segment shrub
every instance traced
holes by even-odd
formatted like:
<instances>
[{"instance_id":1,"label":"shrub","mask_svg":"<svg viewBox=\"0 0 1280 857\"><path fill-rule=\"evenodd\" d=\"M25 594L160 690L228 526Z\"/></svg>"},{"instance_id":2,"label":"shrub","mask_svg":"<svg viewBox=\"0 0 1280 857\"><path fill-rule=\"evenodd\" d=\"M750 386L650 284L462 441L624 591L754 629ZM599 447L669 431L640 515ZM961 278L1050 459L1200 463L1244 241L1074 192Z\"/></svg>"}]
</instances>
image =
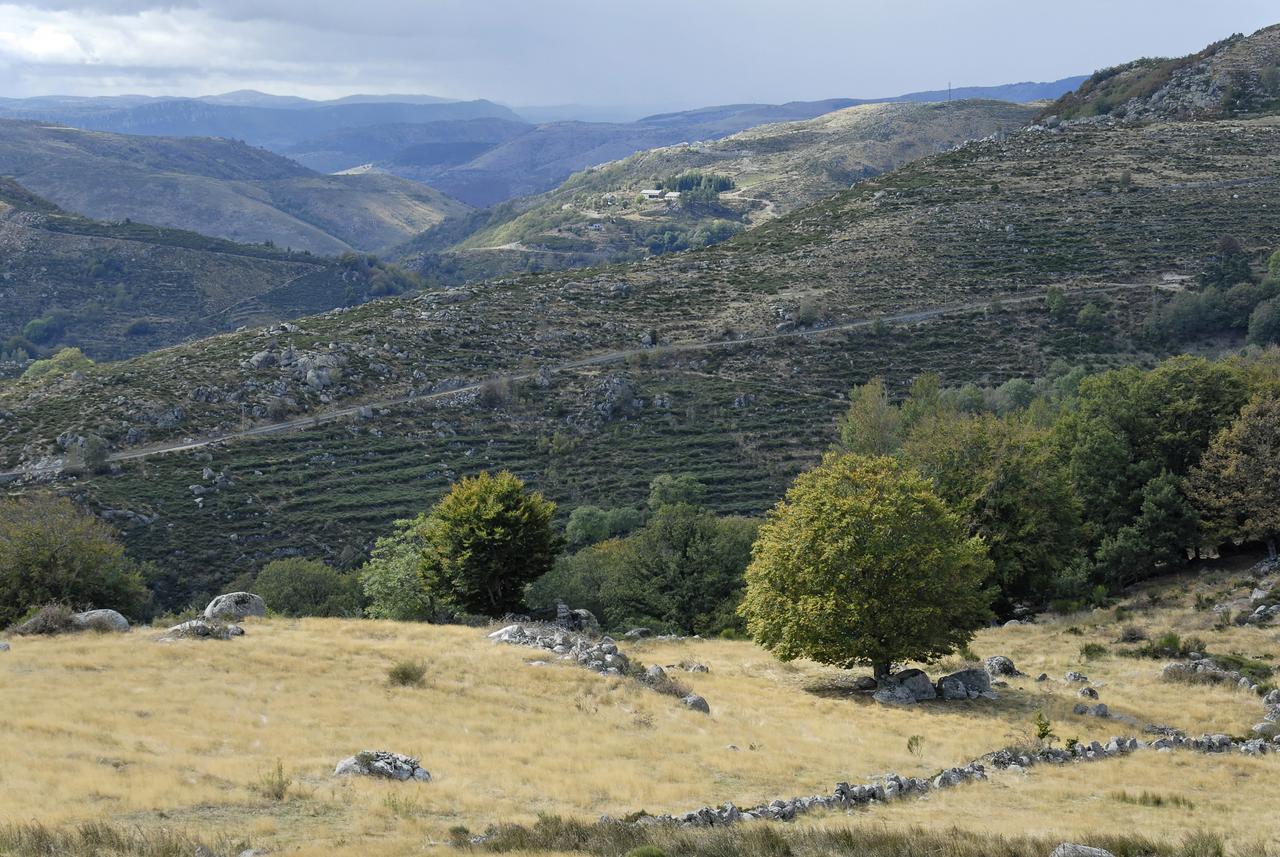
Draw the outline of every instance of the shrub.
<instances>
[{"instance_id":1,"label":"shrub","mask_svg":"<svg viewBox=\"0 0 1280 857\"><path fill-rule=\"evenodd\" d=\"M632 849L626 853L626 857L666 857L666 853L661 848L651 845L645 845Z\"/></svg>"},{"instance_id":2,"label":"shrub","mask_svg":"<svg viewBox=\"0 0 1280 857\"><path fill-rule=\"evenodd\" d=\"M356 577L338 571L319 561L299 558L288 558L271 562L262 569L254 584L255 590L263 599L268 608L287 616L357 616L361 613L359 582Z\"/></svg>"},{"instance_id":3,"label":"shrub","mask_svg":"<svg viewBox=\"0 0 1280 857\"><path fill-rule=\"evenodd\" d=\"M64 604L50 604L36 609L25 618L12 627L12 633L20 635L55 635L68 632L73 629L71 620L72 610Z\"/></svg>"},{"instance_id":4,"label":"shrub","mask_svg":"<svg viewBox=\"0 0 1280 857\"><path fill-rule=\"evenodd\" d=\"M1122 643L1135 643L1147 640L1147 635L1145 631L1136 625L1127 625L1122 628L1119 636L1118 641Z\"/></svg>"},{"instance_id":5,"label":"shrub","mask_svg":"<svg viewBox=\"0 0 1280 857\"><path fill-rule=\"evenodd\" d=\"M150 601L139 567L127 557L110 527L64 498L40 495L0 501L0 626L14 622L31 605L55 603L116 609L126 615L139 616Z\"/></svg>"},{"instance_id":6,"label":"shrub","mask_svg":"<svg viewBox=\"0 0 1280 857\"><path fill-rule=\"evenodd\" d=\"M1086 643L1080 647L1080 654L1083 659L1090 660L1105 656L1108 651L1106 647L1097 643Z\"/></svg>"},{"instance_id":7,"label":"shrub","mask_svg":"<svg viewBox=\"0 0 1280 857\"><path fill-rule=\"evenodd\" d=\"M293 783L293 779L286 775L281 761L277 760L274 768L270 769L260 777L254 789L260 794L267 799L279 802L286 798Z\"/></svg>"},{"instance_id":8,"label":"shrub","mask_svg":"<svg viewBox=\"0 0 1280 857\"><path fill-rule=\"evenodd\" d=\"M424 661L408 660L398 660L388 670L388 680L391 685L403 687L421 687L424 683L428 665Z\"/></svg>"}]
</instances>

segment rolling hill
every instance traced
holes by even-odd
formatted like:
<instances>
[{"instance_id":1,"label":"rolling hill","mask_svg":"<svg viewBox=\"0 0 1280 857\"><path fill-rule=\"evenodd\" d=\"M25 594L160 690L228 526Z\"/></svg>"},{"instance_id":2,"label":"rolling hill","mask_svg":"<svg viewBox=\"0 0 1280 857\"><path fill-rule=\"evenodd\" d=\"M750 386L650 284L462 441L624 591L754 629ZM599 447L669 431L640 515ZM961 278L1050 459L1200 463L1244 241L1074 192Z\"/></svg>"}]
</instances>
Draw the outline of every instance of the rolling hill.
<instances>
[{"instance_id":1,"label":"rolling hill","mask_svg":"<svg viewBox=\"0 0 1280 857\"><path fill-rule=\"evenodd\" d=\"M896 390L923 371L939 372L946 384L995 384L1079 363L1095 368L1155 359L1141 331L1146 316L1206 268L1224 236L1232 236L1258 265L1277 246L1280 210L1273 202L1280 169L1280 116L1224 121L1129 123L1109 119L1055 128L1035 126L923 158L708 248L611 267L495 279L476 287L385 300L301 319L295 329L253 328L86 370L80 377L10 383L0 394L0 465L38 479L56 474L69 437L99 436L114 450L105 473L88 478L57 477L64 488L119 521L131 550L165 568L175 603L274 557L303 553L343 563L361 555L390 522L426 508L459 474L509 467L568 509L587 502L615 506L640 501L655 472L690 472L711 486L711 502L722 511L759 512L830 443L850 385L879 374ZM1201 340L1175 342L1172 347L1216 350L1241 344L1240 337L1217 331ZM201 486L203 468L228 474L216 487ZM1051 312L1050 287L1063 289L1066 305Z\"/></svg>"},{"instance_id":2,"label":"rolling hill","mask_svg":"<svg viewBox=\"0 0 1280 857\"><path fill-rule=\"evenodd\" d=\"M195 233L134 223L103 223L66 212L10 180L0 179L0 350L10 356L21 350L31 357L63 347L77 346L93 359L119 359L244 324L262 324L301 313L320 311L387 292L374 284L391 276L385 269L365 264L362 257L333 260L256 245L241 245Z\"/></svg>"},{"instance_id":3,"label":"rolling hill","mask_svg":"<svg viewBox=\"0 0 1280 857\"><path fill-rule=\"evenodd\" d=\"M466 206L425 185L378 173L325 176L265 150L223 139L126 136L34 122L0 120L0 175L8 175L67 210L104 220L130 220L189 230L238 242L272 244L317 253L336 254L351 250L375 251L401 242L448 217L465 214Z\"/></svg>"},{"instance_id":4,"label":"rolling hill","mask_svg":"<svg viewBox=\"0 0 1280 857\"><path fill-rule=\"evenodd\" d=\"M706 244L826 198L860 181L970 140L1022 127L1035 115L1036 108L992 101L959 101L948 103L877 103L844 108L807 121L764 125L714 141L661 147L580 172L553 191L471 216L472 235L455 222L428 232L407 244L399 253L428 269L442 262L430 254L451 250L465 268L521 270L531 261L545 268L623 260ZM711 200L673 201L640 197L640 191L693 172L729 179L734 187Z\"/></svg>"},{"instance_id":5,"label":"rolling hill","mask_svg":"<svg viewBox=\"0 0 1280 857\"><path fill-rule=\"evenodd\" d=\"M43 98L0 101L0 117L60 123L86 129L133 135L223 137L275 149L344 128L394 123L416 123L479 118L519 119L510 109L485 100L417 103L387 102L361 99L333 102L293 101L282 107L276 97L241 93L214 99L152 98L122 103L114 99Z\"/></svg>"}]
</instances>

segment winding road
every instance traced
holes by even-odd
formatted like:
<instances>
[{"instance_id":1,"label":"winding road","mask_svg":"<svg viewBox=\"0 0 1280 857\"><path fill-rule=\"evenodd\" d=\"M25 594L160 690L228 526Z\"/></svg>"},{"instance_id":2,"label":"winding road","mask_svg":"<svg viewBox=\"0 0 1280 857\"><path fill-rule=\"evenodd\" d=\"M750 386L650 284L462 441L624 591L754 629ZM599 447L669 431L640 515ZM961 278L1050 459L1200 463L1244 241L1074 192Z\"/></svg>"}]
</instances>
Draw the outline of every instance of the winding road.
<instances>
[{"instance_id":1,"label":"winding road","mask_svg":"<svg viewBox=\"0 0 1280 857\"><path fill-rule=\"evenodd\" d=\"M136 461L159 455L193 450L233 440L304 429L355 416L364 408L385 408L408 404L442 400L479 390L487 384L529 380L541 371L564 372L616 363L641 354L656 355L735 348L747 345L826 335L865 328L878 324L911 324L974 311L998 303L1005 306L1044 300L1047 288L1012 297L986 299L844 321L824 326L780 331L727 340L700 340L604 352L544 367L540 370L490 376L444 391L408 394L377 400L365 401L296 418L263 424L237 431L204 436L200 438L154 444L111 453L106 463ZM1167 288L1165 284L1142 283L1114 283L1075 289L1068 293L1102 293L1121 290ZM62 464L0 471L0 481L56 474L62 470Z\"/></svg>"}]
</instances>

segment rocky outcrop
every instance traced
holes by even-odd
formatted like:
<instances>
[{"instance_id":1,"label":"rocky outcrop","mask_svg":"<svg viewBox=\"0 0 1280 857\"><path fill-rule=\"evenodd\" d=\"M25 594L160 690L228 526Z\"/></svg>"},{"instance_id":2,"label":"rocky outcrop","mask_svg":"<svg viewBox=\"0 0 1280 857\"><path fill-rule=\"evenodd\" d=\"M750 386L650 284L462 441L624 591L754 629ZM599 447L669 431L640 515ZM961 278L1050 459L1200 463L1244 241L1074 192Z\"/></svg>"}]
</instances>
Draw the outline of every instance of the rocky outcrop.
<instances>
[{"instance_id":1,"label":"rocky outcrop","mask_svg":"<svg viewBox=\"0 0 1280 857\"><path fill-rule=\"evenodd\" d=\"M418 759L401 754L387 751L363 751L339 762L335 768L333 776L363 776L400 781L430 782L431 774L421 766Z\"/></svg>"},{"instance_id":2,"label":"rocky outcrop","mask_svg":"<svg viewBox=\"0 0 1280 857\"><path fill-rule=\"evenodd\" d=\"M1222 667L1210 657L1196 655L1197 659L1186 662L1170 662L1161 669L1161 680L1169 682L1175 682L1234 686L1244 691L1257 692L1259 685L1255 680L1236 670L1229 670Z\"/></svg>"},{"instance_id":3,"label":"rocky outcrop","mask_svg":"<svg viewBox=\"0 0 1280 857\"><path fill-rule=\"evenodd\" d=\"M212 600L203 612L204 618L212 620L223 619L242 619L248 617L266 617L266 607L262 598L258 595L246 592L235 592L218 596Z\"/></svg>"},{"instance_id":4,"label":"rocky outcrop","mask_svg":"<svg viewBox=\"0 0 1280 857\"><path fill-rule=\"evenodd\" d=\"M126 632L130 630L130 623L124 616L115 610L107 609L98 609L72 614L69 619L74 630L96 630L112 632Z\"/></svg>"},{"instance_id":5,"label":"rocky outcrop","mask_svg":"<svg viewBox=\"0 0 1280 857\"><path fill-rule=\"evenodd\" d=\"M620 652L615 641L606 636L595 642L582 635L552 627L517 624L512 624L489 634L489 638L498 642L541 649L551 652L561 659L575 661L584 667L600 674L617 676L624 675L631 661Z\"/></svg>"},{"instance_id":6,"label":"rocky outcrop","mask_svg":"<svg viewBox=\"0 0 1280 857\"><path fill-rule=\"evenodd\" d=\"M952 701L982 698L995 699L988 670L975 668L965 670L942 677L935 685L923 671L916 669L907 669L866 686L859 680L858 689L874 689L873 699L884 704L906 705L937 699Z\"/></svg>"}]
</instances>

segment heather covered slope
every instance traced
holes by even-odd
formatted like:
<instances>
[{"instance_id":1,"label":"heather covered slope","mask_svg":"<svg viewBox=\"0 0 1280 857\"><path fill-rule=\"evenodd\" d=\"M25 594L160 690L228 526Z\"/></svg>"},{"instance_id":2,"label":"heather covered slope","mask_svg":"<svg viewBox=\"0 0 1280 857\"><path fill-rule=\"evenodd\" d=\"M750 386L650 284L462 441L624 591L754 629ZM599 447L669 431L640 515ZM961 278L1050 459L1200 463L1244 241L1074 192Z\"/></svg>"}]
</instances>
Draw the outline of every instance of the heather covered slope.
<instances>
[{"instance_id":1,"label":"heather covered slope","mask_svg":"<svg viewBox=\"0 0 1280 857\"><path fill-rule=\"evenodd\" d=\"M372 174L329 176L319 174L281 156L234 141L208 138L141 137L91 131L41 123L0 120L0 175L8 175L67 210L104 220L130 220L183 229L245 243L265 243L323 254L336 254L350 250L374 251L401 242L448 217L463 215L468 207L427 186L388 175Z\"/></svg>"},{"instance_id":2,"label":"heather covered slope","mask_svg":"<svg viewBox=\"0 0 1280 857\"><path fill-rule=\"evenodd\" d=\"M882 374L895 386L931 370L953 385L1044 374L1057 361L1098 367L1151 359L1138 333L1149 311L1205 268L1223 235L1234 235L1258 263L1275 248L1280 222L1272 188L1280 171L1280 122L1267 120L1030 130L925 159L709 249L626 266L493 281L472 289L384 301L299 321L297 331L251 329L88 371L81 380L13 384L0 395L3 466L57 465L62 433L100 435L123 457L190 438L226 438L223 442L181 453L117 461L118 474L79 481L75 491L101 508L136 512L124 533L132 551L165 564L191 595L290 549L331 558L360 554L394 520L424 509L458 474L508 466L569 508L585 501L611 506L640 500L655 472L692 472L711 485L721 511L760 512L835 438L832 423L851 384ZM189 489L205 466L227 470L234 480L196 506ZM1067 312L1052 315L1044 299L1051 284L1066 288ZM1091 302L1101 313L1101 326L1077 327L1076 315ZM1213 350L1239 340L1174 343ZM175 402L183 408L179 424L163 418ZM311 368L331 370L308 382Z\"/></svg>"},{"instance_id":3,"label":"heather covered slope","mask_svg":"<svg viewBox=\"0 0 1280 857\"><path fill-rule=\"evenodd\" d=\"M30 358L75 345L95 360L129 357L188 339L251 323L259 324L302 312L312 312L366 299L374 292L380 268L361 263L358 259L334 260L257 245L243 245L194 233L137 223L104 223L68 213L10 180L0 180L0 340L9 360L24 354Z\"/></svg>"},{"instance_id":4,"label":"heather covered slope","mask_svg":"<svg viewBox=\"0 0 1280 857\"><path fill-rule=\"evenodd\" d=\"M650 150L577 173L554 191L472 216L472 234L464 235L454 223L426 232L398 252L428 268L441 261L421 254L442 250L452 262L495 269L534 261L547 268L630 259L704 245L843 191L856 182L971 140L1022 127L1034 116L1035 108L994 101L936 104L888 103L853 106L805 121L763 125L711 142L685 143ZM732 181L732 188L709 200L643 200L641 191L693 172Z\"/></svg>"}]
</instances>

